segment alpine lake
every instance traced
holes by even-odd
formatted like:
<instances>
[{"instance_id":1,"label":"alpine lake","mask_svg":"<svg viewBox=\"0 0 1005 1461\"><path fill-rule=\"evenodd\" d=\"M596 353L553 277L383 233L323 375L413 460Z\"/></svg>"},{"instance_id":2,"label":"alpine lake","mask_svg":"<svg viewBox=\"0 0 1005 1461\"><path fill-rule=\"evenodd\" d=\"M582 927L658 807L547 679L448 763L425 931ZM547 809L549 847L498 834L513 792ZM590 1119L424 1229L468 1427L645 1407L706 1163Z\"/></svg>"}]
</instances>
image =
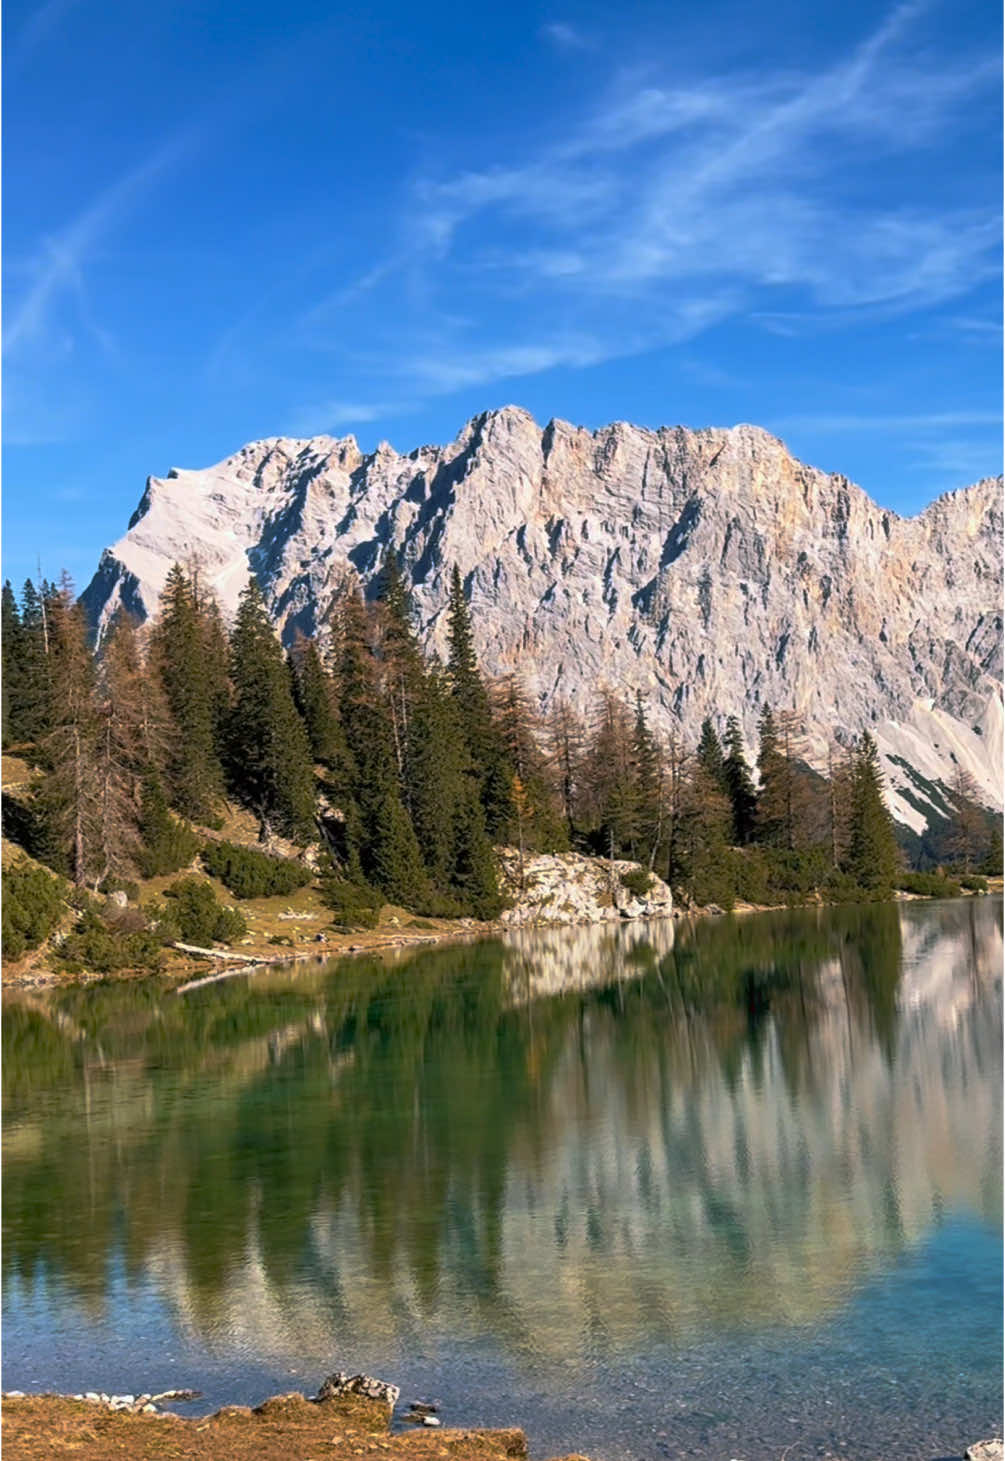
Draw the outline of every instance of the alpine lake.
<instances>
[{"instance_id":1,"label":"alpine lake","mask_svg":"<svg viewBox=\"0 0 1005 1461\"><path fill-rule=\"evenodd\" d=\"M959 1457L970 1442L1000 1432L1002 1380L1002 901L988 898L512 933L485 941L265 969L178 994L161 981L103 983L7 996L3 1022L3 1323L5 1387L35 1392L202 1390L189 1414L317 1385L332 1370L364 1371L402 1386L402 1400L435 1399L446 1425L523 1425L535 1457L578 1450L599 1461L672 1457L864 1461Z\"/></svg>"}]
</instances>

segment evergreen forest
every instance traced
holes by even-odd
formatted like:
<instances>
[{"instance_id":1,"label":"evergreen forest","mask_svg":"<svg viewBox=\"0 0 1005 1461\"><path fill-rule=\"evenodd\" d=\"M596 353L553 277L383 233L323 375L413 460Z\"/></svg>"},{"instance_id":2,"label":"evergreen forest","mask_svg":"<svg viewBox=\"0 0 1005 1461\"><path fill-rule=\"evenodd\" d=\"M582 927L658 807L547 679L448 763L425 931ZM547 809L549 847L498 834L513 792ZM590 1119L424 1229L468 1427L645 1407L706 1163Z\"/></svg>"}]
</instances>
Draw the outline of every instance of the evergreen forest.
<instances>
[{"instance_id":1,"label":"evergreen forest","mask_svg":"<svg viewBox=\"0 0 1005 1461\"><path fill-rule=\"evenodd\" d=\"M667 881L683 906L883 900L898 886L918 892L952 891L945 868L973 886L1001 868L1001 832L966 775L940 793L947 817L933 835L910 846L911 872L883 799L879 755L869 733L833 751L827 777L809 769L799 719L788 710L762 707L756 747L748 750L733 706L704 722L697 746L653 732L644 699L601 688L592 706L555 702L543 717L517 674L490 683L479 666L469 604L455 567L447 612L449 651L444 664L421 648L405 578L391 553L366 599L358 585L347 587L316 639L300 638L284 653L257 583L251 578L229 627L196 569L173 566L152 624L141 627L120 611L95 652L70 580L2 588L3 744L31 773L5 797L4 838L29 857L5 857L4 947L14 958L45 939L58 922L58 885L80 915L62 950L81 967L155 962L169 939L236 939L245 928L239 912L217 905L197 871L217 877L237 899L285 893L315 881L338 924L371 926L385 903L428 917L492 919L504 908L494 848L508 844L522 854L572 850L632 861ZM162 899L109 924L96 895L120 893L119 906L135 902L139 882L176 876L158 889ZM253 817L258 842L237 846L218 835L235 806Z\"/></svg>"}]
</instances>

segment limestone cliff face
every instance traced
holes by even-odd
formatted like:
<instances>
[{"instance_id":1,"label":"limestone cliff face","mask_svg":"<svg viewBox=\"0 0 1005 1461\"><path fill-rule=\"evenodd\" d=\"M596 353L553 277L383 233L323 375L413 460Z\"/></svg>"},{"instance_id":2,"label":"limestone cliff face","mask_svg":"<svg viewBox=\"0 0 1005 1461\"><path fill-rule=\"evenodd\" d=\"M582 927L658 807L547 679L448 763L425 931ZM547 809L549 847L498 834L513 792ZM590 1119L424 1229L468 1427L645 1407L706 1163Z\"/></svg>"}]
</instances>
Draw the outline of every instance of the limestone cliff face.
<instances>
[{"instance_id":1,"label":"limestone cliff face","mask_svg":"<svg viewBox=\"0 0 1005 1461\"><path fill-rule=\"evenodd\" d=\"M968 766L989 804L1001 805L1002 480L993 478L941 498L912 520L881 509L847 479L805 466L760 428L646 430L619 422L592 433L557 420L541 429L525 411L512 407L473 418L449 447L420 447L402 457L386 443L364 456L353 438L273 439L251 444L215 467L151 478L126 535L106 553L83 598L99 629L121 603L143 618L152 613L171 562L198 558L202 573L231 611L250 571L257 575L284 640L322 623L351 570L367 584L393 545L410 574L423 635L441 654L445 646L445 604L451 568L456 561L469 592L482 662L490 674L519 669L543 706L563 694L585 712L599 687L646 694L656 722L694 739L704 715L738 713L751 737L761 704L792 708L804 719L818 765L832 732L872 728L885 754L892 806L905 822L924 825L928 781L949 781L954 762Z\"/></svg>"}]
</instances>

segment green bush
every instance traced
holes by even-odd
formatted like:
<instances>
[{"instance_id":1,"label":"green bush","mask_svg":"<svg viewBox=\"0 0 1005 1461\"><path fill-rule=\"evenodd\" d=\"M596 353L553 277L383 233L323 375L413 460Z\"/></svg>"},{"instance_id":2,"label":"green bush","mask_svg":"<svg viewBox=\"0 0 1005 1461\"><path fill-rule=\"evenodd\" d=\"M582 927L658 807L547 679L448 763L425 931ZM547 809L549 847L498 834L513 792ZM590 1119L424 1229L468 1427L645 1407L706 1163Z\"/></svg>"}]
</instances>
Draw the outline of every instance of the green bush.
<instances>
[{"instance_id":1,"label":"green bush","mask_svg":"<svg viewBox=\"0 0 1005 1461\"><path fill-rule=\"evenodd\" d=\"M321 895L324 902L333 912L336 924L349 930L375 928L384 901L383 896L375 889L364 882L346 879L333 870L323 876L321 883Z\"/></svg>"},{"instance_id":2,"label":"green bush","mask_svg":"<svg viewBox=\"0 0 1005 1461\"><path fill-rule=\"evenodd\" d=\"M162 938L147 926L139 910L131 910L116 918L102 919L94 909L88 908L81 913L76 928L63 942L58 951L58 964L71 973L110 973L129 968L142 968L153 972L160 968L162 956Z\"/></svg>"},{"instance_id":3,"label":"green bush","mask_svg":"<svg viewBox=\"0 0 1005 1461\"><path fill-rule=\"evenodd\" d=\"M164 897L167 901L161 911L161 926L167 937L175 936L178 941L205 946L214 942L230 943L246 933L247 925L242 915L235 910L221 907L211 886L198 878L188 877L179 880L165 889Z\"/></svg>"},{"instance_id":4,"label":"green bush","mask_svg":"<svg viewBox=\"0 0 1005 1461\"><path fill-rule=\"evenodd\" d=\"M18 959L28 951L39 946L57 925L63 908L65 888L61 881L40 868L23 861L19 861L2 870L2 948L5 958Z\"/></svg>"},{"instance_id":5,"label":"green bush","mask_svg":"<svg viewBox=\"0 0 1005 1461\"><path fill-rule=\"evenodd\" d=\"M203 864L207 872L221 880L236 897L246 899L288 894L309 883L314 876L310 868L290 859L267 855L250 848L229 843L212 841L204 844L201 855Z\"/></svg>"},{"instance_id":6,"label":"green bush","mask_svg":"<svg viewBox=\"0 0 1005 1461\"><path fill-rule=\"evenodd\" d=\"M199 839L188 824L178 820L170 811L162 790L156 781L148 780L142 793L140 831L142 845L137 861L145 879L170 874L190 865L199 850Z\"/></svg>"},{"instance_id":7,"label":"green bush","mask_svg":"<svg viewBox=\"0 0 1005 1461\"><path fill-rule=\"evenodd\" d=\"M959 877L958 880L960 885L964 890L975 893L986 893L988 890L988 884L986 878L982 876L973 874L967 874Z\"/></svg>"},{"instance_id":8,"label":"green bush","mask_svg":"<svg viewBox=\"0 0 1005 1461\"><path fill-rule=\"evenodd\" d=\"M897 874L896 887L900 890L924 897L959 897L962 891L960 883L938 872L905 872Z\"/></svg>"},{"instance_id":9,"label":"green bush","mask_svg":"<svg viewBox=\"0 0 1005 1461\"><path fill-rule=\"evenodd\" d=\"M114 892L124 892L128 901L134 903L139 899L139 885L134 881L117 877L111 877L103 880L100 884L98 890L101 894L108 895Z\"/></svg>"},{"instance_id":10,"label":"green bush","mask_svg":"<svg viewBox=\"0 0 1005 1461\"><path fill-rule=\"evenodd\" d=\"M621 885L634 897L640 899L646 898L651 886L651 875L640 866L621 873L620 878Z\"/></svg>"}]
</instances>

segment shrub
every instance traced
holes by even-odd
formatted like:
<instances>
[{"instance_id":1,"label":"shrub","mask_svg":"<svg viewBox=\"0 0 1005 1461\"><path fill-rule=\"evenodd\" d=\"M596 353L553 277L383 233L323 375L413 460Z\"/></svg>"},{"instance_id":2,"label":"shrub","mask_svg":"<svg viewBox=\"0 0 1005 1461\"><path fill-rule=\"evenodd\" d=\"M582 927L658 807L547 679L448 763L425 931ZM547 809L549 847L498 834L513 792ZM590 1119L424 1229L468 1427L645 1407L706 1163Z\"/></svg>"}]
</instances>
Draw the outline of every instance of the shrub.
<instances>
[{"instance_id":1,"label":"shrub","mask_svg":"<svg viewBox=\"0 0 1005 1461\"><path fill-rule=\"evenodd\" d=\"M162 790L156 781L148 780L142 793L140 833L143 844L137 859L142 875L147 878L170 874L190 865L199 850L199 840L188 824L178 820L169 809Z\"/></svg>"},{"instance_id":2,"label":"shrub","mask_svg":"<svg viewBox=\"0 0 1005 1461\"><path fill-rule=\"evenodd\" d=\"M323 902L335 913L335 923L348 929L373 929L376 925L384 900L379 892L366 883L347 879L332 871L322 879L321 889Z\"/></svg>"},{"instance_id":3,"label":"shrub","mask_svg":"<svg viewBox=\"0 0 1005 1461\"><path fill-rule=\"evenodd\" d=\"M131 910L120 917L103 920L93 908L87 908L81 913L76 929L63 941L58 954L58 963L69 972L109 973L128 968L142 968L152 971L159 969L162 956L162 940L155 931L146 926L138 910Z\"/></svg>"},{"instance_id":4,"label":"shrub","mask_svg":"<svg viewBox=\"0 0 1005 1461\"><path fill-rule=\"evenodd\" d=\"M967 874L959 877L958 880L960 885L964 890L975 893L986 893L988 890L988 884L986 878L982 876L973 874Z\"/></svg>"},{"instance_id":5,"label":"shrub","mask_svg":"<svg viewBox=\"0 0 1005 1461\"><path fill-rule=\"evenodd\" d=\"M162 909L162 927L169 938L176 930L177 939L184 942L204 945L214 942L232 942L247 931L246 921L238 911L220 906L210 884L194 877L179 879L165 890L164 896L168 901Z\"/></svg>"},{"instance_id":6,"label":"shrub","mask_svg":"<svg viewBox=\"0 0 1005 1461\"><path fill-rule=\"evenodd\" d=\"M919 896L932 897L959 897L962 891L960 883L939 872L904 872L897 875L895 886L899 889Z\"/></svg>"},{"instance_id":7,"label":"shrub","mask_svg":"<svg viewBox=\"0 0 1005 1461\"><path fill-rule=\"evenodd\" d=\"M268 855L230 842L205 842L201 853L203 865L208 873L220 879L236 897L244 899L288 894L309 883L314 876L310 868L290 859Z\"/></svg>"},{"instance_id":8,"label":"shrub","mask_svg":"<svg viewBox=\"0 0 1005 1461\"><path fill-rule=\"evenodd\" d=\"M97 890L104 895L108 895L114 892L121 892L125 894L128 901L134 903L139 899L139 885L133 881L117 877L103 879Z\"/></svg>"},{"instance_id":9,"label":"shrub","mask_svg":"<svg viewBox=\"0 0 1005 1461\"><path fill-rule=\"evenodd\" d=\"M621 885L635 898L641 899L646 897L651 887L651 875L640 866L621 873L620 878Z\"/></svg>"},{"instance_id":10,"label":"shrub","mask_svg":"<svg viewBox=\"0 0 1005 1461\"><path fill-rule=\"evenodd\" d=\"M15 959L22 957L26 952L39 946L57 925L62 911L65 888L61 881L42 869L20 860L4 869L2 879L2 949L5 957Z\"/></svg>"}]
</instances>

